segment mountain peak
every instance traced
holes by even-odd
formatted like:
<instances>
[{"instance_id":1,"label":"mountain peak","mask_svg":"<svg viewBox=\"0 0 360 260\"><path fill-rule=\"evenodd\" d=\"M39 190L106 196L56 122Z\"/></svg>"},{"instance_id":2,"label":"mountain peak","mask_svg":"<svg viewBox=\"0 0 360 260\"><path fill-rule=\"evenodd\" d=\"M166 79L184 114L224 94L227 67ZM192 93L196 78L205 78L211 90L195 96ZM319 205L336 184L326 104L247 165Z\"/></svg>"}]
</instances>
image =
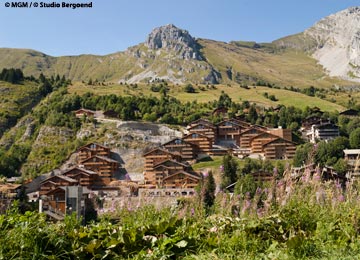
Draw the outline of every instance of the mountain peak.
<instances>
[{"instance_id":1,"label":"mountain peak","mask_svg":"<svg viewBox=\"0 0 360 260\"><path fill-rule=\"evenodd\" d=\"M172 24L168 24L163 26L153 29L149 35L145 43L148 48L156 50L158 49L172 50L179 54L183 59L195 59L199 60L200 56L197 45L196 40L190 35L188 31L179 28Z\"/></svg>"},{"instance_id":2,"label":"mountain peak","mask_svg":"<svg viewBox=\"0 0 360 260\"><path fill-rule=\"evenodd\" d=\"M349 8L328 16L322 19L309 29L305 31L305 35L312 37L317 42L317 48L313 56L329 71L330 76L339 76L351 80L360 81L360 7L351 7Z\"/></svg>"}]
</instances>

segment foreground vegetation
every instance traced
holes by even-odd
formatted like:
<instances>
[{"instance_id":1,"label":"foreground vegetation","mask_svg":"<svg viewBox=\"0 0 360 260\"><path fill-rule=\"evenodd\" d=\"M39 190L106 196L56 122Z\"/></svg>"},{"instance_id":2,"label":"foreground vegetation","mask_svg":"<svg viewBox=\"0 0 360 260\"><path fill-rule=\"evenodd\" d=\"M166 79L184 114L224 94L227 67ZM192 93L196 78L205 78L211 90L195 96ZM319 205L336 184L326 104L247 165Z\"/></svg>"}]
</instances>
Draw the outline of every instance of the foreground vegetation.
<instances>
[{"instance_id":1,"label":"foreground vegetation","mask_svg":"<svg viewBox=\"0 0 360 260\"><path fill-rule=\"evenodd\" d=\"M209 206L204 199L205 189L200 190L197 196L192 199L179 200L177 205L170 208L156 209L150 206L140 208L127 206L123 208L113 208L111 212L102 216L100 220L83 226L73 217L67 217L64 222L49 224L43 215L31 212L21 214L14 208L0 217L0 259L236 259L240 258L249 259L354 259L360 257L359 222L360 207L358 203L359 193L353 185L347 184L345 189L338 183L320 183L318 174L311 176L306 171L301 182L296 183L287 178L274 181L265 189L258 188L253 196L246 193L233 196L222 192L217 193L213 206Z\"/></svg>"}]
</instances>

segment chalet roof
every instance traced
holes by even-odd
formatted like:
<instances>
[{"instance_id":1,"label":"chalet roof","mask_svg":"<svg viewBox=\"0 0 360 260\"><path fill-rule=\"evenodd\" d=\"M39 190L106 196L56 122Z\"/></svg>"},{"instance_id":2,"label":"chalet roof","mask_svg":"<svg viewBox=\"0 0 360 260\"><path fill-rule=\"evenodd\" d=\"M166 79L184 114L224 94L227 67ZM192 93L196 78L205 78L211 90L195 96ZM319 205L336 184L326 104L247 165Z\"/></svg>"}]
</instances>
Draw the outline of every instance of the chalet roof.
<instances>
[{"instance_id":1,"label":"chalet roof","mask_svg":"<svg viewBox=\"0 0 360 260\"><path fill-rule=\"evenodd\" d=\"M228 109L229 108L223 107L217 107L219 108L215 108L212 112L212 114L214 114L218 112L223 112L227 113Z\"/></svg>"},{"instance_id":2,"label":"chalet roof","mask_svg":"<svg viewBox=\"0 0 360 260\"><path fill-rule=\"evenodd\" d=\"M175 138L174 138L171 140L161 145L164 146L171 143L172 142L174 142L176 140L180 140L185 143L190 145L194 145L190 143L185 140L182 139L184 138L177 137Z\"/></svg>"},{"instance_id":3,"label":"chalet roof","mask_svg":"<svg viewBox=\"0 0 360 260\"><path fill-rule=\"evenodd\" d=\"M15 190L20 188L23 185L19 184L15 184L7 183L5 184L0 184L0 193L15 191Z\"/></svg>"},{"instance_id":4,"label":"chalet roof","mask_svg":"<svg viewBox=\"0 0 360 260\"><path fill-rule=\"evenodd\" d=\"M338 126L332 123L328 122L327 123L314 125L312 126L317 129L332 128L338 128Z\"/></svg>"},{"instance_id":5,"label":"chalet roof","mask_svg":"<svg viewBox=\"0 0 360 260\"><path fill-rule=\"evenodd\" d=\"M44 194L47 195L48 195L52 193L57 193L55 192L61 191L65 192L67 188L70 188L67 186L60 186L56 188L51 190ZM92 191L90 190L86 187L82 186L69 186L72 187L81 187L82 189L82 195L85 195L90 193Z\"/></svg>"},{"instance_id":6,"label":"chalet roof","mask_svg":"<svg viewBox=\"0 0 360 260\"><path fill-rule=\"evenodd\" d=\"M262 136L267 135L269 136L278 139L276 138L280 138L279 136L272 134L268 132L262 132L255 136L250 139L250 143L255 139Z\"/></svg>"},{"instance_id":7,"label":"chalet roof","mask_svg":"<svg viewBox=\"0 0 360 260\"><path fill-rule=\"evenodd\" d=\"M110 148L105 146L98 143L97 143L94 142L90 143L80 147L77 149L78 151L83 149L85 148L90 149L90 146L93 145L99 146L106 149L110 150Z\"/></svg>"},{"instance_id":8,"label":"chalet roof","mask_svg":"<svg viewBox=\"0 0 360 260\"><path fill-rule=\"evenodd\" d=\"M193 178L200 179L202 178L197 174L195 172L191 173L186 171L179 171L175 173L165 177L163 180L169 179L170 178L179 174L183 174Z\"/></svg>"},{"instance_id":9,"label":"chalet roof","mask_svg":"<svg viewBox=\"0 0 360 260\"><path fill-rule=\"evenodd\" d=\"M177 154L169 151L160 147L157 147L153 149L148 152L143 154L144 157L153 152L157 150L161 151L168 154L175 156L180 156L180 154Z\"/></svg>"},{"instance_id":10,"label":"chalet roof","mask_svg":"<svg viewBox=\"0 0 360 260\"><path fill-rule=\"evenodd\" d=\"M348 155L359 155L360 153L360 149L346 149L342 151L345 153L343 154Z\"/></svg>"},{"instance_id":11,"label":"chalet roof","mask_svg":"<svg viewBox=\"0 0 360 260\"><path fill-rule=\"evenodd\" d=\"M202 125L208 128L216 129L215 128L217 127L215 126L211 123L210 124L199 122L199 123L192 125L189 126L188 129L189 130L193 129L199 126L200 125Z\"/></svg>"},{"instance_id":12,"label":"chalet roof","mask_svg":"<svg viewBox=\"0 0 360 260\"><path fill-rule=\"evenodd\" d=\"M199 118L201 119L198 119L194 121L190 122L189 126L190 125L196 124L201 121L206 124L210 125L214 126L213 125L209 120L203 118Z\"/></svg>"},{"instance_id":13,"label":"chalet roof","mask_svg":"<svg viewBox=\"0 0 360 260\"><path fill-rule=\"evenodd\" d=\"M359 111L352 109L348 109L344 111L338 114L342 115L350 115L354 116L359 115Z\"/></svg>"},{"instance_id":14,"label":"chalet roof","mask_svg":"<svg viewBox=\"0 0 360 260\"><path fill-rule=\"evenodd\" d=\"M190 167L187 165L174 160L173 160L168 159L163 161L159 163L158 162L155 166L154 164L154 168L156 168L160 166L164 166L166 167L164 164L164 163L169 162L185 167Z\"/></svg>"},{"instance_id":15,"label":"chalet roof","mask_svg":"<svg viewBox=\"0 0 360 260\"><path fill-rule=\"evenodd\" d=\"M75 167L68 169L62 173L64 175L69 172L74 170L78 170L89 175L96 174L98 173L95 172L81 167L75 166Z\"/></svg>"},{"instance_id":16,"label":"chalet roof","mask_svg":"<svg viewBox=\"0 0 360 260\"><path fill-rule=\"evenodd\" d=\"M270 141L263 144L264 147L272 143L280 141L295 145L296 145L294 142L284 139L280 137L275 138L277 139L271 140Z\"/></svg>"},{"instance_id":17,"label":"chalet roof","mask_svg":"<svg viewBox=\"0 0 360 260\"><path fill-rule=\"evenodd\" d=\"M52 179L57 178L59 178L71 183L75 183L78 182L78 181L66 176L62 175L56 175L52 176L42 181L41 184L49 181Z\"/></svg>"},{"instance_id":18,"label":"chalet roof","mask_svg":"<svg viewBox=\"0 0 360 260\"><path fill-rule=\"evenodd\" d=\"M186 134L188 135L183 136L183 140L184 139L188 137L194 135L192 134L196 134L200 136L208 139L209 141L211 138L203 134L199 133L189 133L191 134Z\"/></svg>"},{"instance_id":19,"label":"chalet roof","mask_svg":"<svg viewBox=\"0 0 360 260\"><path fill-rule=\"evenodd\" d=\"M231 119L226 119L216 124L218 126L223 124L229 122L234 125L236 125L242 127L243 127L240 122L237 122L237 120Z\"/></svg>"},{"instance_id":20,"label":"chalet roof","mask_svg":"<svg viewBox=\"0 0 360 260\"><path fill-rule=\"evenodd\" d=\"M263 133L267 132L265 130L257 128L257 127L252 126L248 129L247 129L244 131L240 133L240 136L244 134L246 134L253 130L255 130Z\"/></svg>"},{"instance_id":21,"label":"chalet roof","mask_svg":"<svg viewBox=\"0 0 360 260\"><path fill-rule=\"evenodd\" d=\"M102 156L96 155L93 156L84 160L79 163L83 164L82 163L90 160L94 158L97 158L103 161L106 161L112 163L119 163L119 162L110 158Z\"/></svg>"},{"instance_id":22,"label":"chalet roof","mask_svg":"<svg viewBox=\"0 0 360 260\"><path fill-rule=\"evenodd\" d=\"M81 112L86 112L95 114L95 111L87 109L81 108L79 109L73 112L76 112L74 113Z\"/></svg>"}]
</instances>

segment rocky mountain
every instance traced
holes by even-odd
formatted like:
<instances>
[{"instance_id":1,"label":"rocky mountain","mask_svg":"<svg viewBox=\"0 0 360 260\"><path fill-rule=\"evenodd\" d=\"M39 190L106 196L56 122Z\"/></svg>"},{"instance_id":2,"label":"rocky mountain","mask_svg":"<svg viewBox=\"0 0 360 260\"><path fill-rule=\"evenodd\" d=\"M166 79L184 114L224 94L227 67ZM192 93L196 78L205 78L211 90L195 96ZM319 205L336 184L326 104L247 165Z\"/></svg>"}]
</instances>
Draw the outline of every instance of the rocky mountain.
<instances>
[{"instance_id":1,"label":"rocky mountain","mask_svg":"<svg viewBox=\"0 0 360 260\"><path fill-rule=\"evenodd\" d=\"M241 42L237 41L226 43L212 40L196 39L187 31L170 24L156 28L149 34L144 43L129 47L125 52L119 52L103 56L89 55L54 57L32 50L14 49L4 48L0 50L0 69L11 67L21 68L27 74L64 75L74 81L86 81L91 80L132 83L157 81L162 79L176 84L184 84L188 82L206 84L214 84L218 83L227 84L251 84L261 81L287 86L310 86L329 87L335 85L352 85L351 81L360 81L360 75L359 41L360 35L360 7L347 9L323 19L304 32L299 34L285 37L270 43Z\"/></svg>"},{"instance_id":2,"label":"rocky mountain","mask_svg":"<svg viewBox=\"0 0 360 260\"><path fill-rule=\"evenodd\" d=\"M273 42L281 47L301 49L310 53L327 71L330 76L339 77L349 80L360 82L360 7L352 7L322 19L313 26L303 32L303 33L286 37Z\"/></svg>"}]
</instances>

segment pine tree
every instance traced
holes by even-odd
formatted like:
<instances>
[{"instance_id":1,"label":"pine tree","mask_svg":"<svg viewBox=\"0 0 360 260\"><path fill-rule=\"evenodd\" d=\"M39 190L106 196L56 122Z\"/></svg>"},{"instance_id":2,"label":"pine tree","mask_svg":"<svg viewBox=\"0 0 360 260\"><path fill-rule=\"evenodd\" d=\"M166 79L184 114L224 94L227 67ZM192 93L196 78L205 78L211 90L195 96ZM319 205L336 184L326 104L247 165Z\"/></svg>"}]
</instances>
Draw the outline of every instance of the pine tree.
<instances>
[{"instance_id":1,"label":"pine tree","mask_svg":"<svg viewBox=\"0 0 360 260\"><path fill-rule=\"evenodd\" d=\"M204 195L203 199L204 205L206 208L209 208L213 206L215 198L215 194L216 186L214 178L212 172L210 171L207 178L205 179L204 190Z\"/></svg>"},{"instance_id":2,"label":"pine tree","mask_svg":"<svg viewBox=\"0 0 360 260\"><path fill-rule=\"evenodd\" d=\"M237 163L235 159L230 155L225 155L223 158L223 167L222 184L222 188L225 188L231 184L235 183L237 180Z\"/></svg>"}]
</instances>

